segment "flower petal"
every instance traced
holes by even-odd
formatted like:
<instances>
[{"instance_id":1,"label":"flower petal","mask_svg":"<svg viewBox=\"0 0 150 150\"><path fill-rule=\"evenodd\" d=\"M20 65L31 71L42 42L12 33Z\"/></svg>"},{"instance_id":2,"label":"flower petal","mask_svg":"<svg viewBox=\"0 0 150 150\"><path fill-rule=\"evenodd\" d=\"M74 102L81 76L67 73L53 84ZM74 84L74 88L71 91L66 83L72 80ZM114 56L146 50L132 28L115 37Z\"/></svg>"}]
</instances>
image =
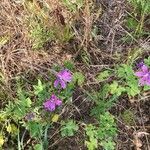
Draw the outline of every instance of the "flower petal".
<instances>
[{"instance_id":1,"label":"flower petal","mask_svg":"<svg viewBox=\"0 0 150 150\"><path fill-rule=\"evenodd\" d=\"M56 104L55 105L59 106L63 103L62 102L55 94L52 94L51 99L50 97L51 101L52 101Z\"/></svg>"},{"instance_id":2,"label":"flower petal","mask_svg":"<svg viewBox=\"0 0 150 150\"><path fill-rule=\"evenodd\" d=\"M138 77L142 77L146 74L141 71L139 71L134 74Z\"/></svg>"},{"instance_id":3,"label":"flower petal","mask_svg":"<svg viewBox=\"0 0 150 150\"><path fill-rule=\"evenodd\" d=\"M64 89L66 88L66 82L64 80L60 80L61 87Z\"/></svg>"},{"instance_id":4,"label":"flower petal","mask_svg":"<svg viewBox=\"0 0 150 150\"><path fill-rule=\"evenodd\" d=\"M150 75L149 75L146 80L146 85L150 85Z\"/></svg>"},{"instance_id":5,"label":"flower petal","mask_svg":"<svg viewBox=\"0 0 150 150\"><path fill-rule=\"evenodd\" d=\"M139 68L141 68L144 64L143 60L142 62L138 63L137 66Z\"/></svg>"},{"instance_id":6,"label":"flower petal","mask_svg":"<svg viewBox=\"0 0 150 150\"><path fill-rule=\"evenodd\" d=\"M54 86L56 89L58 85L60 81L61 80L57 79L54 81Z\"/></svg>"},{"instance_id":7,"label":"flower petal","mask_svg":"<svg viewBox=\"0 0 150 150\"><path fill-rule=\"evenodd\" d=\"M143 86L145 83L145 79L144 81L142 77L139 81L139 84Z\"/></svg>"},{"instance_id":8,"label":"flower petal","mask_svg":"<svg viewBox=\"0 0 150 150\"><path fill-rule=\"evenodd\" d=\"M50 100L49 100L44 103L44 107L46 110L53 111L55 110L55 103Z\"/></svg>"},{"instance_id":9,"label":"flower petal","mask_svg":"<svg viewBox=\"0 0 150 150\"><path fill-rule=\"evenodd\" d=\"M148 72L148 67L145 65L144 64L141 68L142 71L146 73Z\"/></svg>"},{"instance_id":10,"label":"flower petal","mask_svg":"<svg viewBox=\"0 0 150 150\"><path fill-rule=\"evenodd\" d=\"M66 69L61 71L58 73L58 76L62 79L67 82L70 82L72 80L72 76L70 71Z\"/></svg>"},{"instance_id":11,"label":"flower petal","mask_svg":"<svg viewBox=\"0 0 150 150\"><path fill-rule=\"evenodd\" d=\"M62 102L60 99L56 99L55 102L56 105L59 106L63 103Z\"/></svg>"}]
</instances>

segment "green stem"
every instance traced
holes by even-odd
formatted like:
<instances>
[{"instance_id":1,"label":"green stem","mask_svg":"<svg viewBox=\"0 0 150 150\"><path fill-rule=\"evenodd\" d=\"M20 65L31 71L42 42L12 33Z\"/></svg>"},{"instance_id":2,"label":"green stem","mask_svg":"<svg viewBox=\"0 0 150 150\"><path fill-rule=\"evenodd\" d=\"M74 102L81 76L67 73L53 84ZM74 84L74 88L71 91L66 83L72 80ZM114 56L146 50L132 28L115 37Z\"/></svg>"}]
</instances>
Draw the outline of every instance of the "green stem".
<instances>
[{"instance_id":1,"label":"green stem","mask_svg":"<svg viewBox=\"0 0 150 150\"><path fill-rule=\"evenodd\" d=\"M18 134L18 150L21 150L21 145L19 131Z\"/></svg>"}]
</instances>

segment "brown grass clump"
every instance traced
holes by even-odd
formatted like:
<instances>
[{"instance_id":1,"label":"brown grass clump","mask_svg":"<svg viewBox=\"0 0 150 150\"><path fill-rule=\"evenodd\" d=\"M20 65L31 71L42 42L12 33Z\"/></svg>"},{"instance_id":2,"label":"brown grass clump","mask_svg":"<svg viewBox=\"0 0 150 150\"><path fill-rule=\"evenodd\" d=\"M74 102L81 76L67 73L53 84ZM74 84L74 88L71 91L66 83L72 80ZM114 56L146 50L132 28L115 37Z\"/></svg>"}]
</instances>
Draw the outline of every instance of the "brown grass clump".
<instances>
[{"instance_id":1,"label":"brown grass clump","mask_svg":"<svg viewBox=\"0 0 150 150\"><path fill-rule=\"evenodd\" d=\"M56 0L54 1L45 1L45 3L39 3L36 1L20 1L2 0L1 2L0 9L1 13L0 14L0 71L3 76L5 80L5 83L8 83L11 79L24 72L41 70L37 68L37 67L39 67L46 63L49 67L53 64L56 63L61 64L61 60L66 60L63 58L66 58L66 54L64 55L61 50L62 50L63 45L57 44L57 41L55 44L51 45L51 41L47 42L46 47L47 45L46 52L44 48L42 48L39 50L33 50L32 43L33 45L33 40L29 37L30 31L30 26L34 25L33 22L37 22L40 18L43 25L50 28L53 24L58 24L58 21L56 17L54 12L57 8L61 6ZM46 5L48 10L49 9L46 13L43 11L43 7L45 7ZM32 66L36 65L36 68Z\"/></svg>"}]
</instances>

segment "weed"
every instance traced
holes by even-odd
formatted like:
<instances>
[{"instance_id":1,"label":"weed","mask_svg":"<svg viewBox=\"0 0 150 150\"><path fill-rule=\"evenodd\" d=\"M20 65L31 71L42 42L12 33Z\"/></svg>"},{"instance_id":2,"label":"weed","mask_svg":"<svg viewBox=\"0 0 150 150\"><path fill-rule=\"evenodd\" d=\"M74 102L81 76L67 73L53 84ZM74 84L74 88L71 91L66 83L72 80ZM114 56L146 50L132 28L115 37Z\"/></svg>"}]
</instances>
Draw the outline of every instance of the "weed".
<instances>
[{"instance_id":1,"label":"weed","mask_svg":"<svg viewBox=\"0 0 150 150\"><path fill-rule=\"evenodd\" d=\"M144 62L145 64L150 67L150 56L146 59L145 57Z\"/></svg>"},{"instance_id":2,"label":"weed","mask_svg":"<svg viewBox=\"0 0 150 150\"><path fill-rule=\"evenodd\" d=\"M145 99L149 97L150 83L150 57L146 58L139 65L137 63L145 53L142 48L132 48L117 41L122 35L120 28L116 28L118 24L122 24L122 18L127 15L125 24L120 26L130 37L124 37L124 40L128 42L134 47L133 40L144 47L147 46L149 31L148 31L150 8L150 2L147 0L127 0L130 7L126 12L121 6L122 2L112 1L103 1L100 8L98 1L78 0L16 0L18 1L3 0L0 9L2 12L0 18L0 73L0 109L0 149L16 149L20 150L27 149L41 150L56 149L60 149L58 145L64 143L63 139L67 140L73 137L74 138L80 139L80 134L84 134L85 139L81 139L82 146L86 146L88 150L102 149L107 150L124 149L124 147L116 145L118 129L115 118L110 112L114 112L114 110L120 110L116 104L119 100L122 105L122 99L134 100L138 102L138 98ZM67 58L66 49L70 52L77 51L75 56L80 58L80 64L69 61L65 61L63 67L57 65L50 69L49 66L65 55L62 59ZM127 126L134 126L137 120L133 110L127 108L122 112L120 117ZM106 47L120 47L127 48L123 53L125 57L122 62L120 55L116 51L110 55L104 47L108 44ZM90 75L93 70L92 79L92 86L89 87L88 81L89 73L85 74L79 71L86 66L86 71L90 70ZM56 48L61 50L60 56L56 55L56 60L51 59L52 53L45 47L50 46L54 53ZM72 114L77 118L84 118L85 122L81 119L78 123L75 119L71 119L67 114ZM47 50L43 53L38 51L30 52L31 43L34 50ZM143 149L147 149L142 143L144 138L139 142ZM115 60L118 64L110 64L109 60ZM102 70L95 76L95 70ZM39 75L35 76L35 70L38 70ZM107 69L103 68L107 63ZM25 68L26 74L21 68ZM125 103L124 108L129 107ZM133 140L133 144L139 143ZM60 59L58 63L63 64ZM33 55L33 62L30 61ZM121 114L118 111L114 114ZM71 146L67 145L66 150ZM18 65L18 60L22 60ZM88 92L88 88L93 89ZM31 70L27 68L30 65ZM140 112L144 114L145 110ZM81 117L76 116L79 113ZM52 144L48 143L54 140ZM65 53L61 51L65 49ZM46 56L47 60L43 60ZM142 128L144 122L142 120ZM88 98L91 101L87 102ZM92 108L87 107L92 105ZM61 137L61 140L56 139ZM142 114L140 116L146 117ZM76 100L76 96L79 96Z\"/></svg>"},{"instance_id":3,"label":"weed","mask_svg":"<svg viewBox=\"0 0 150 150\"><path fill-rule=\"evenodd\" d=\"M133 30L132 34L133 34L134 37L138 37L149 34L149 32L148 34L145 30L144 32L144 24L146 15L149 15L150 9L150 2L146 0L128 0L132 5L133 6L135 11L133 12L133 16L131 13L130 17L127 18L127 24L128 28ZM137 19L137 15L138 17L140 14L140 20Z\"/></svg>"},{"instance_id":4,"label":"weed","mask_svg":"<svg viewBox=\"0 0 150 150\"><path fill-rule=\"evenodd\" d=\"M96 116L94 117L99 118L99 116L103 114L107 111L111 109L111 107L115 105L115 103L118 99L118 97L116 96L111 97L106 99L105 98L103 99L102 100L100 96L95 97L94 95L92 96L96 101L95 100L96 104L96 107L95 105L93 109L91 109L91 116Z\"/></svg>"},{"instance_id":5,"label":"weed","mask_svg":"<svg viewBox=\"0 0 150 150\"><path fill-rule=\"evenodd\" d=\"M114 136L115 138L117 134L117 129L116 124L114 120L114 118L109 112L105 112L104 114L99 116L98 123L99 121L98 126L96 126L90 125L86 126L85 130L89 140L84 142L89 150L93 150L99 147L97 146L99 145L104 148L102 149L109 150L114 150L115 148Z\"/></svg>"},{"instance_id":6,"label":"weed","mask_svg":"<svg viewBox=\"0 0 150 150\"><path fill-rule=\"evenodd\" d=\"M98 147L97 132L96 127L91 124L89 126L88 124L85 128L86 134L87 135L89 140L87 141L86 139L85 144L87 146L88 150L93 150L97 148Z\"/></svg>"},{"instance_id":7,"label":"weed","mask_svg":"<svg viewBox=\"0 0 150 150\"><path fill-rule=\"evenodd\" d=\"M150 13L150 2L146 0L128 0L135 8L136 9L142 13L144 14L149 13Z\"/></svg>"},{"instance_id":8,"label":"weed","mask_svg":"<svg viewBox=\"0 0 150 150\"><path fill-rule=\"evenodd\" d=\"M97 77L97 80L101 82L107 79L110 75L110 71L106 70L104 71L99 73Z\"/></svg>"},{"instance_id":9,"label":"weed","mask_svg":"<svg viewBox=\"0 0 150 150\"><path fill-rule=\"evenodd\" d=\"M42 48L45 43L54 39L54 35L53 31L45 28L45 26L42 26L44 25L38 23L34 23L31 28L30 31L30 36L32 40L33 38L33 47L34 49L38 49Z\"/></svg>"},{"instance_id":10,"label":"weed","mask_svg":"<svg viewBox=\"0 0 150 150\"><path fill-rule=\"evenodd\" d=\"M75 72L73 78L74 83L76 83L80 86L84 83L85 79L84 75L80 72Z\"/></svg>"},{"instance_id":11,"label":"weed","mask_svg":"<svg viewBox=\"0 0 150 150\"><path fill-rule=\"evenodd\" d=\"M65 20L62 26L62 24L60 21L60 15L63 19L64 18L62 14L58 10L58 8L55 8L57 9L53 11L51 10L52 8L45 4L43 7L44 8L39 8L37 3L35 2L31 3L30 1L28 4L27 2L27 9L32 15L25 20L27 20L26 23L28 27L29 32L29 36L31 39L33 43L33 48L35 49L39 49L43 48L44 44L51 41L57 41L60 43L65 43L67 42L74 37L74 33L72 31L70 23L69 24L65 24ZM49 20L51 19L52 21ZM58 6L59 8L59 5Z\"/></svg>"},{"instance_id":12,"label":"weed","mask_svg":"<svg viewBox=\"0 0 150 150\"><path fill-rule=\"evenodd\" d=\"M117 135L117 131L116 124L114 118L115 117L108 112L106 112L102 115L100 115L99 124L98 133L98 137L100 140L104 139L108 139L108 140L112 138L112 139Z\"/></svg>"},{"instance_id":13,"label":"weed","mask_svg":"<svg viewBox=\"0 0 150 150\"><path fill-rule=\"evenodd\" d=\"M76 125L75 121L71 120L66 121L68 122L62 122L61 132L61 136L63 137L74 136L75 132L77 132L78 128L79 128L77 124Z\"/></svg>"},{"instance_id":14,"label":"weed","mask_svg":"<svg viewBox=\"0 0 150 150\"><path fill-rule=\"evenodd\" d=\"M49 98L50 93L53 93L58 91L54 89L54 84L53 86L52 81L45 84L42 80L38 79L38 82L34 85L32 85L32 90L30 91L23 86L24 82L23 82L19 79L17 79L17 92L16 96L15 101L9 101L5 108L0 112L0 121L2 128L1 132L7 137L8 132L11 136L18 135L18 148L20 149L24 147L24 133L21 138L20 135L21 130L27 130L29 133L31 138L41 142L43 148L46 149L48 143L47 140L47 131L51 124L55 122L57 122L59 116L54 113L49 113L47 112L48 110L43 109L43 104L45 100ZM68 121L67 123L63 125L62 130L63 136L65 133L69 136L73 135L75 131L79 130L77 125L76 125L74 121ZM67 96L63 94L66 94L65 90L61 92L60 97L63 98ZM49 100L51 104L54 100L55 99L51 98ZM67 81L65 80L66 84L72 80ZM68 78L69 77L65 75L65 79ZM72 96L71 95L70 91L68 96ZM54 111L55 109L51 110L49 111ZM70 87L75 86L70 84L70 85L72 86ZM48 119L50 116L51 120ZM63 74L62 75L64 78Z\"/></svg>"}]
</instances>

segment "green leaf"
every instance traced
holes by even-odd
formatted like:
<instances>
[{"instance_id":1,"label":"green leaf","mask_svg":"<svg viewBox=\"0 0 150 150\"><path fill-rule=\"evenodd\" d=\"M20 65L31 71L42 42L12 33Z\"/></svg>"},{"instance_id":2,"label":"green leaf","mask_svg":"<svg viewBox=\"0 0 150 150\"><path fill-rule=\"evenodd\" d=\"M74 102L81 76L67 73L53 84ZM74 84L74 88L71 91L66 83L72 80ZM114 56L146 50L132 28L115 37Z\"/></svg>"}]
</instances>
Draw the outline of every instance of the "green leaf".
<instances>
[{"instance_id":1,"label":"green leaf","mask_svg":"<svg viewBox=\"0 0 150 150\"><path fill-rule=\"evenodd\" d=\"M100 115L99 123L99 127L97 132L98 136L98 138L102 140L102 139L106 139L111 137L114 138L117 134L117 129L116 124L114 118L115 117L108 112L106 112L102 115Z\"/></svg>"},{"instance_id":2,"label":"green leaf","mask_svg":"<svg viewBox=\"0 0 150 150\"><path fill-rule=\"evenodd\" d=\"M129 87L126 88L127 93L129 96L133 96L133 97L137 95L138 94L140 94L140 90L138 86L139 85L130 84Z\"/></svg>"},{"instance_id":3,"label":"green leaf","mask_svg":"<svg viewBox=\"0 0 150 150\"><path fill-rule=\"evenodd\" d=\"M38 84L37 85L33 85L34 89L34 94L37 95L41 93L45 88L45 84L44 86L39 78L38 80Z\"/></svg>"},{"instance_id":4,"label":"green leaf","mask_svg":"<svg viewBox=\"0 0 150 150\"><path fill-rule=\"evenodd\" d=\"M106 71L104 71L98 74L100 75L97 76L97 80L101 82L102 81L106 80L110 75L110 73L107 69Z\"/></svg>"},{"instance_id":5,"label":"green leaf","mask_svg":"<svg viewBox=\"0 0 150 150\"><path fill-rule=\"evenodd\" d=\"M34 150L43 150L43 148L42 144L37 144L34 146Z\"/></svg>"},{"instance_id":6,"label":"green leaf","mask_svg":"<svg viewBox=\"0 0 150 150\"><path fill-rule=\"evenodd\" d=\"M107 140L102 141L100 145L105 149L103 150L115 150L115 145L117 144L113 141L111 140L113 139L109 139L106 141Z\"/></svg>"},{"instance_id":7,"label":"green leaf","mask_svg":"<svg viewBox=\"0 0 150 150\"><path fill-rule=\"evenodd\" d=\"M146 59L144 59L144 63L148 66L150 67L150 56Z\"/></svg>"},{"instance_id":8,"label":"green leaf","mask_svg":"<svg viewBox=\"0 0 150 150\"><path fill-rule=\"evenodd\" d=\"M16 120L21 119L26 115L26 114L27 109L23 106L17 105L14 107L14 109L12 114L13 116Z\"/></svg>"},{"instance_id":9,"label":"green leaf","mask_svg":"<svg viewBox=\"0 0 150 150\"><path fill-rule=\"evenodd\" d=\"M85 79L84 75L80 72L75 72L73 75L73 79L74 83L76 83L80 86L84 83Z\"/></svg>"},{"instance_id":10,"label":"green leaf","mask_svg":"<svg viewBox=\"0 0 150 150\"><path fill-rule=\"evenodd\" d=\"M102 86L98 93L98 102L99 100L99 99L106 100L109 95L110 91L110 85L108 84L104 84L104 86Z\"/></svg>"},{"instance_id":11,"label":"green leaf","mask_svg":"<svg viewBox=\"0 0 150 150\"><path fill-rule=\"evenodd\" d=\"M24 107L31 107L32 102L30 98L29 97L25 99L21 101L20 100L20 105Z\"/></svg>"},{"instance_id":12,"label":"green leaf","mask_svg":"<svg viewBox=\"0 0 150 150\"><path fill-rule=\"evenodd\" d=\"M65 67L70 70L73 70L74 68L75 67L73 62L71 61L65 61L64 64Z\"/></svg>"},{"instance_id":13,"label":"green leaf","mask_svg":"<svg viewBox=\"0 0 150 150\"><path fill-rule=\"evenodd\" d=\"M120 65L122 66L118 68L117 73L118 77L122 79L122 81L126 88L125 88L127 93L129 96L133 96L133 97L140 93L140 87L138 85L138 81L134 74L134 72L131 66L130 65L122 64L124 65ZM122 90L124 91L124 89L119 89Z\"/></svg>"},{"instance_id":14,"label":"green leaf","mask_svg":"<svg viewBox=\"0 0 150 150\"><path fill-rule=\"evenodd\" d=\"M128 80L128 79L132 79L132 77L136 77L134 75L134 71L133 71L131 66L126 64L123 64L117 68L117 71L116 71L119 78L124 78Z\"/></svg>"},{"instance_id":15,"label":"green leaf","mask_svg":"<svg viewBox=\"0 0 150 150\"><path fill-rule=\"evenodd\" d=\"M61 133L62 137L69 136L73 136L78 129L79 128L77 124L72 120L68 120L67 122L62 122Z\"/></svg>"},{"instance_id":16,"label":"green leaf","mask_svg":"<svg viewBox=\"0 0 150 150\"><path fill-rule=\"evenodd\" d=\"M112 96L111 98L107 99L102 99L104 100L99 99L99 101L95 107L91 110L91 115L93 115L97 118L99 118L99 116L103 114L111 108L115 103L118 99L118 96Z\"/></svg>"},{"instance_id":17,"label":"green leaf","mask_svg":"<svg viewBox=\"0 0 150 150\"><path fill-rule=\"evenodd\" d=\"M85 141L85 145L87 146L88 150L95 150L98 146L97 134L97 130L95 126L91 124L87 125L86 125L85 129L87 137L88 135L89 140L87 141Z\"/></svg>"},{"instance_id":18,"label":"green leaf","mask_svg":"<svg viewBox=\"0 0 150 150\"><path fill-rule=\"evenodd\" d=\"M24 100L25 99L26 99L25 93L20 86L19 84L19 87L17 89L17 96L20 101Z\"/></svg>"},{"instance_id":19,"label":"green leaf","mask_svg":"<svg viewBox=\"0 0 150 150\"><path fill-rule=\"evenodd\" d=\"M122 93L123 92L127 91L126 90L125 88L117 84L119 83L116 81L114 81L110 86L110 93L113 94L117 94L115 95L120 96Z\"/></svg>"},{"instance_id":20,"label":"green leaf","mask_svg":"<svg viewBox=\"0 0 150 150\"><path fill-rule=\"evenodd\" d=\"M135 30L138 25L138 23L136 19L129 17L127 20L127 25L129 29L134 29Z\"/></svg>"},{"instance_id":21,"label":"green leaf","mask_svg":"<svg viewBox=\"0 0 150 150\"><path fill-rule=\"evenodd\" d=\"M42 133L42 125L37 122L31 121L29 123L28 121L27 127L30 132L31 137L36 137L37 138L41 137Z\"/></svg>"},{"instance_id":22,"label":"green leaf","mask_svg":"<svg viewBox=\"0 0 150 150\"><path fill-rule=\"evenodd\" d=\"M0 136L0 149L2 147L5 141L5 139L3 135L1 133Z\"/></svg>"},{"instance_id":23,"label":"green leaf","mask_svg":"<svg viewBox=\"0 0 150 150\"><path fill-rule=\"evenodd\" d=\"M86 125L85 129L86 133L87 136L92 137L93 137L93 138L97 136L97 131L95 126L91 124L87 125Z\"/></svg>"},{"instance_id":24,"label":"green leaf","mask_svg":"<svg viewBox=\"0 0 150 150\"><path fill-rule=\"evenodd\" d=\"M110 90L111 94L115 94L117 92L118 86L118 82L117 81L113 81L113 82L110 86Z\"/></svg>"},{"instance_id":25,"label":"green leaf","mask_svg":"<svg viewBox=\"0 0 150 150\"><path fill-rule=\"evenodd\" d=\"M150 90L150 86L146 85L144 87L144 91L146 91Z\"/></svg>"},{"instance_id":26,"label":"green leaf","mask_svg":"<svg viewBox=\"0 0 150 150\"><path fill-rule=\"evenodd\" d=\"M90 138L90 140L89 141L85 141L85 145L87 146L88 150L94 150L98 148L98 140L95 138Z\"/></svg>"},{"instance_id":27,"label":"green leaf","mask_svg":"<svg viewBox=\"0 0 150 150\"><path fill-rule=\"evenodd\" d=\"M27 107L31 107L32 102L30 98L27 98L26 101L26 105Z\"/></svg>"}]
</instances>

